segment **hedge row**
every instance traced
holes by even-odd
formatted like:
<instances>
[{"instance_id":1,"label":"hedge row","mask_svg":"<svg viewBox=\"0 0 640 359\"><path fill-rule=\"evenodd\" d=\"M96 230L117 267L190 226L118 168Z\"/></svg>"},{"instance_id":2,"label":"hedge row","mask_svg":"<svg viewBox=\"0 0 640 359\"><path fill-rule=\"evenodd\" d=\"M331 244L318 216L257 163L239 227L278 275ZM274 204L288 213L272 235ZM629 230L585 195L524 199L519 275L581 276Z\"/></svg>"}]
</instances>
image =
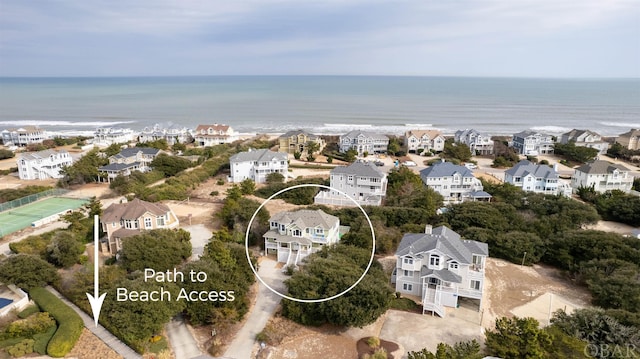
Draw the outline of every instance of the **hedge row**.
<instances>
[{"instance_id":1,"label":"hedge row","mask_svg":"<svg viewBox=\"0 0 640 359\"><path fill-rule=\"evenodd\" d=\"M74 347L80 336L84 325L82 319L73 309L68 306L53 294L49 292L44 288L38 287L30 290L29 294L42 310L50 313L58 323L58 329L53 336L47 346L47 354L53 357L64 357Z\"/></svg>"}]
</instances>

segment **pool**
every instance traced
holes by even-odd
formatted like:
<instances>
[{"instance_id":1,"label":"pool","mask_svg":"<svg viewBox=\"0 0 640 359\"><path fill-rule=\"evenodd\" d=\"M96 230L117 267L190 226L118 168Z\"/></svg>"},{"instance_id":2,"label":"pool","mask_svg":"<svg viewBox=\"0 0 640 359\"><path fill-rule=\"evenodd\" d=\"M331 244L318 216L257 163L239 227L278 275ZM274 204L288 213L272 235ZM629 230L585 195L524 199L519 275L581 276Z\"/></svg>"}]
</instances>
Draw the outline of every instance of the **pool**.
<instances>
[{"instance_id":1,"label":"pool","mask_svg":"<svg viewBox=\"0 0 640 359\"><path fill-rule=\"evenodd\" d=\"M11 304L13 301L12 299L2 298L0 298L0 309L1 309Z\"/></svg>"}]
</instances>

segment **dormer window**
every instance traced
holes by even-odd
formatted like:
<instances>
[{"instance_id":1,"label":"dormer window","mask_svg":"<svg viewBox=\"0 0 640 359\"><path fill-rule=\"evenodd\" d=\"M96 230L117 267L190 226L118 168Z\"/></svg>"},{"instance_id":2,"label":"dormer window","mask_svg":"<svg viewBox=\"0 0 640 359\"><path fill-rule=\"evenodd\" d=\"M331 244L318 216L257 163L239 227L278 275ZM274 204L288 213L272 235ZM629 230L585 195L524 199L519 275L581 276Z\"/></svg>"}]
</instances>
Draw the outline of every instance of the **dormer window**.
<instances>
[{"instance_id":1,"label":"dormer window","mask_svg":"<svg viewBox=\"0 0 640 359\"><path fill-rule=\"evenodd\" d=\"M450 270L458 270L459 266L460 265L456 262L454 261L449 263L448 268Z\"/></svg>"},{"instance_id":2,"label":"dormer window","mask_svg":"<svg viewBox=\"0 0 640 359\"><path fill-rule=\"evenodd\" d=\"M403 263L408 264L413 264L413 259L411 258L404 258Z\"/></svg>"},{"instance_id":3,"label":"dormer window","mask_svg":"<svg viewBox=\"0 0 640 359\"><path fill-rule=\"evenodd\" d=\"M433 254L431 255L430 256L430 262L429 262L431 267L439 267L440 265L440 256Z\"/></svg>"}]
</instances>

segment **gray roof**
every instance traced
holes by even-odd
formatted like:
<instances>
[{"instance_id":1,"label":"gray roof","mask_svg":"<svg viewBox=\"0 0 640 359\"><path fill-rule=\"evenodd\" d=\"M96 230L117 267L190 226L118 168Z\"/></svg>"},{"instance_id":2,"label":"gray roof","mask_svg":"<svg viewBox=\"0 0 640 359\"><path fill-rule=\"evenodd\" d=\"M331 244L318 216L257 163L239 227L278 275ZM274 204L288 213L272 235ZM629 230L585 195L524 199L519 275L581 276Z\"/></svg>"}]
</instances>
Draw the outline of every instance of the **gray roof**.
<instances>
[{"instance_id":1,"label":"gray roof","mask_svg":"<svg viewBox=\"0 0 640 359\"><path fill-rule=\"evenodd\" d=\"M250 150L246 152L241 152L234 155L230 157L230 162L236 162L259 161L271 161L274 159L283 161L287 161L287 154L279 152L274 152L267 149L260 149L258 150Z\"/></svg>"},{"instance_id":2,"label":"gray roof","mask_svg":"<svg viewBox=\"0 0 640 359\"><path fill-rule=\"evenodd\" d=\"M439 270L429 269L426 265L422 265L420 277L434 277L446 282L461 283L462 277L451 271L447 270Z\"/></svg>"},{"instance_id":3,"label":"gray roof","mask_svg":"<svg viewBox=\"0 0 640 359\"><path fill-rule=\"evenodd\" d=\"M365 136L366 137L370 137L376 139L382 140L386 140L390 139L386 136L381 134L367 132L359 130L354 130L340 136L340 138L344 138L347 137L351 138L355 138L361 135Z\"/></svg>"},{"instance_id":4,"label":"gray roof","mask_svg":"<svg viewBox=\"0 0 640 359\"><path fill-rule=\"evenodd\" d=\"M159 149L146 147L132 147L130 148L126 148L121 150L119 154L115 155L117 156L121 156L126 158L131 157L136 155L137 153L142 152L143 155L153 155L153 156L157 155L160 151Z\"/></svg>"},{"instance_id":5,"label":"gray roof","mask_svg":"<svg viewBox=\"0 0 640 359\"><path fill-rule=\"evenodd\" d=\"M308 138L313 140L318 138L319 136L312 134L311 134L304 130L291 130L293 131L289 131L278 137L281 138L286 138L294 136L299 136L297 135L303 134L307 136Z\"/></svg>"},{"instance_id":6,"label":"gray roof","mask_svg":"<svg viewBox=\"0 0 640 359\"><path fill-rule=\"evenodd\" d=\"M119 171L131 168L139 167L142 164L139 162L135 162L131 163L114 163L103 166L98 168L99 171Z\"/></svg>"},{"instance_id":7,"label":"gray roof","mask_svg":"<svg viewBox=\"0 0 640 359\"><path fill-rule=\"evenodd\" d=\"M574 140L578 137L586 133L594 135L598 135L597 133L589 130L585 130L573 129L572 130L561 135L563 136L567 136L569 141Z\"/></svg>"},{"instance_id":8,"label":"gray roof","mask_svg":"<svg viewBox=\"0 0 640 359\"><path fill-rule=\"evenodd\" d=\"M335 168L331 170L330 174L339 174L352 175L364 177L371 177L384 178L386 174L379 169L371 162L358 161L353 163L348 166L340 166Z\"/></svg>"},{"instance_id":9,"label":"gray roof","mask_svg":"<svg viewBox=\"0 0 640 359\"><path fill-rule=\"evenodd\" d=\"M578 171L589 174L606 174L611 173L615 170L624 171L630 171L629 169L622 165L612 163L607 161L600 160L597 160L584 164L575 169Z\"/></svg>"},{"instance_id":10,"label":"gray roof","mask_svg":"<svg viewBox=\"0 0 640 359\"><path fill-rule=\"evenodd\" d=\"M451 176L455 173L459 173L463 177L474 177L472 172L467 168L463 166L455 165L450 162L440 162L433 165L420 171L420 177L446 177Z\"/></svg>"},{"instance_id":11,"label":"gray roof","mask_svg":"<svg viewBox=\"0 0 640 359\"><path fill-rule=\"evenodd\" d=\"M469 193L470 197L473 198L492 198L492 195L485 191L480 190L478 191L473 191Z\"/></svg>"},{"instance_id":12,"label":"gray roof","mask_svg":"<svg viewBox=\"0 0 640 359\"><path fill-rule=\"evenodd\" d=\"M21 159L30 160L35 160L48 158L49 156L54 155L63 154L68 152L64 150L57 151L57 150L48 149L42 151L25 153L21 153L20 156Z\"/></svg>"},{"instance_id":13,"label":"gray roof","mask_svg":"<svg viewBox=\"0 0 640 359\"><path fill-rule=\"evenodd\" d=\"M124 203L114 203L105 209L101 217L101 221L104 223L118 222L122 219L127 219L131 220L140 218L145 213L149 212L157 216L163 215L170 211L169 207L163 204L159 203L146 202L136 198L130 202Z\"/></svg>"},{"instance_id":14,"label":"gray roof","mask_svg":"<svg viewBox=\"0 0 640 359\"><path fill-rule=\"evenodd\" d=\"M289 212L289 211L278 212L270 218L270 222L276 222L282 224L294 224L300 228L316 227L329 228L333 227L335 224L339 223L339 218L328 214L323 211L318 209L319 210L301 210Z\"/></svg>"},{"instance_id":15,"label":"gray roof","mask_svg":"<svg viewBox=\"0 0 640 359\"><path fill-rule=\"evenodd\" d=\"M537 165L527 160L522 160L516 164L517 165L504 172L510 175L516 177L523 177L532 174L535 178L557 179L558 175L556 171L552 168L546 165Z\"/></svg>"},{"instance_id":16,"label":"gray roof","mask_svg":"<svg viewBox=\"0 0 640 359\"><path fill-rule=\"evenodd\" d=\"M469 240L462 240L457 233L445 226L441 226L433 229L431 234L425 233L409 233L404 235L398 247L396 255L401 256L409 254L417 255L421 253L433 250L437 250L460 263L467 264L472 264L472 254L484 255L488 255L488 244Z\"/></svg>"}]
</instances>

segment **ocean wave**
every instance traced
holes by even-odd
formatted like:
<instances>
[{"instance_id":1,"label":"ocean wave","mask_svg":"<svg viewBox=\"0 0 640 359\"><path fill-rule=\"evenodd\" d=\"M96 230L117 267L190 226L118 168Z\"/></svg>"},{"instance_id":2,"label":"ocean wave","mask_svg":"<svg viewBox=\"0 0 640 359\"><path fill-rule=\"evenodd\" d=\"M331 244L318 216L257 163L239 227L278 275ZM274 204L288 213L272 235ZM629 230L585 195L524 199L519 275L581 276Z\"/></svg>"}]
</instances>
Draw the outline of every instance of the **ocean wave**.
<instances>
[{"instance_id":1,"label":"ocean wave","mask_svg":"<svg viewBox=\"0 0 640 359\"><path fill-rule=\"evenodd\" d=\"M21 120L14 120L10 121L0 121L0 125L5 126L19 127L24 126L42 126L40 127L48 126L71 127L104 127L113 126L119 124L125 124L134 123L137 121L77 121L79 122L71 121L39 120L35 121Z\"/></svg>"},{"instance_id":2,"label":"ocean wave","mask_svg":"<svg viewBox=\"0 0 640 359\"><path fill-rule=\"evenodd\" d=\"M572 128L557 126L535 126L529 128L534 131L553 133L564 133L568 132L572 130Z\"/></svg>"},{"instance_id":3,"label":"ocean wave","mask_svg":"<svg viewBox=\"0 0 640 359\"><path fill-rule=\"evenodd\" d=\"M410 124L412 123L408 123L404 125L406 126L405 127L417 128L432 127L433 127L433 124L428 124L426 123L422 124L418 123Z\"/></svg>"},{"instance_id":4,"label":"ocean wave","mask_svg":"<svg viewBox=\"0 0 640 359\"><path fill-rule=\"evenodd\" d=\"M640 128L640 123L634 123L620 122L616 122L600 121L599 124L604 126L615 127L637 128Z\"/></svg>"}]
</instances>

